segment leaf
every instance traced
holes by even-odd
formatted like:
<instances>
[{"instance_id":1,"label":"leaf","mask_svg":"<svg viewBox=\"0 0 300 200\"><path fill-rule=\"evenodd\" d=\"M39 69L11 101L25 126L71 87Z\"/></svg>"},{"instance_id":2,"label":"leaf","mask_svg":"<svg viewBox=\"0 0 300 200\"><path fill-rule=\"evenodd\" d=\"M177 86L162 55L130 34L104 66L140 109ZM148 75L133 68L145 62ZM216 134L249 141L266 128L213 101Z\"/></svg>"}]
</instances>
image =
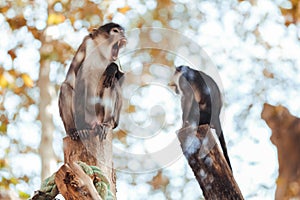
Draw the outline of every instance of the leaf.
<instances>
[{"instance_id":1,"label":"leaf","mask_svg":"<svg viewBox=\"0 0 300 200\"><path fill-rule=\"evenodd\" d=\"M23 199L27 199L31 196L30 195L22 191L18 191L19 197Z\"/></svg>"},{"instance_id":2,"label":"leaf","mask_svg":"<svg viewBox=\"0 0 300 200\"><path fill-rule=\"evenodd\" d=\"M152 186L154 190L161 189L159 188L164 188L168 185L169 181L169 179L165 176L163 175L161 171L159 171L156 176L154 176L152 180L149 182Z\"/></svg>"},{"instance_id":3,"label":"leaf","mask_svg":"<svg viewBox=\"0 0 300 200\"><path fill-rule=\"evenodd\" d=\"M0 159L0 169L1 169L8 166L8 164L6 160L7 159Z\"/></svg>"},{"instance_id":4,"label":"leaf","mask_svg":"<svg viewBox=\"0 0 300 200\"><path fill-rule=\"evenodd\" d=\"M0 87L5 88L8 86L8 82L4 74L1 74L0 77Z\"/></svg>"},{"instance_id":5,"label":"leaf","mask_svg":"<svg viewBox=\"0 0 300 200\"><path fill-rule=\"evenodd\" d=\"M19 29L20 28L24 26L26 26L26 21L24 17L25 16L19 15L15 17L10 19L7 19L7 21L12 29L13 30Z\"/></svg>"},{"instance_id":6,"label":"leaf","mask_svg":"<svg viewBox=\"0 0 300 200\"><path fill-rule=\"evenodd\" d=\"M11 178L10 181L11 184L16 185L20 182L19 181L17 178Z\"/></svg>"},{"instance_id":7,"label":"leaf","mask_svg":"<svg viewBox=\"0 0 300 200\"><path fill-rule=\"evenodd\" d=\"M125 145L127 144L126 135L127 135L125 131L121 130L118 130L114 135L119 141Z\"/></svg>"},{"instance_id":8,"label":"leaf","mask_svg":"<svg viewBox=\"0 0 300 200\"><path fill-rule=\"evenodd\" d=\"M27 87L31 87L30 88L34 86L34 82L33 81L29 76L30 75L24 74L22 74L22 78L24 82L24 83Z\"/></svg>"},{"instance_id":9,"label":"leaf","mask_svg":"<svg viewBox=\"0 0 300 200\"><path fill-rule=\"evenodd\" d=\"M265 77L273 79L274 78L274 74L269 71L270 70L264 69L263 72L263 74Z\"/></svg>"},{"instance_id":10,"label":"leaf","mask_svg":"<svg viewBox=\"0 0 300 200\"><path fill-rule=\"evenodd\" d=\"M113 14L111 13L106 16L107 20L112 21L113 19Z\"/></svg>"},{"instance_id":11,"label":"leaf","mask_svg":"<svg viewBox=\"0 0 300 200\"><path fill-rule=\"evenodd\" d=\"M65 16L62 14L55 13L51 13L50 15L49 13L48 19L47 21L48 25L52 25L59 24L65 21Z\"/></svg>"},{"instance_id":12,"label":"leaf","mask_svg":"<svg viewBox=\"0 0 300 200\"><path fill-rule=\"evenodd\" d=\"M11 7L7 6L2 7L0 9L0 13L6 13L9 9Z\"/></svg>"},{"instance_id":13,"label":"leaf","mask_svg":"<svg viewBox=\"0 0 300 200\"><path fill-rule=\"evenodd\" d=\"M40 40L40 39L42 35L42 31L39 30L34 27L28 27L30 26L27 27L30 32L31 32L34 37L35 38L39 40Z\"/></svg>"},{"instance_id":14,"label":"leaf","mask_svg":"<svg viewBox=\"0 0 300 200\"><path fill-rule=\"evenodd\" d=\"M130 9L131 11L131 7L130 7L127 5L122 8L118 8L118 10L117 11L123 14L126 14Z\"/></svg>"},{"instance_id":15,"label":"leaf","mask_svg":"<svg viewBox=\"0 0 300 200\"><path fill-rule=\"evenodd\" d=\"M0 128L0 132L5 133L7 132L7 124L2 122Z\"/></svg>"},{"instance_id":16,"label":"leaf","mask_svg":"<svg viewBox=\"0 0 300 200\"><path fill-rule=\"evenodd\" d=\"M16 57L17 57L14 50L12 49L8 51L8 53L11 57L13 61Z\"/></svg>"},{"instance_id":17,"label":"leaf","mask_svg":"<svg viewBox=\"0 0 300 200\"><path fill-rule=\"evenodd\" d=\"M129 113L133 113L136 112L135 106L133 105L129 105L127 109L128 114Z\"/></svg>"}]
</instances>

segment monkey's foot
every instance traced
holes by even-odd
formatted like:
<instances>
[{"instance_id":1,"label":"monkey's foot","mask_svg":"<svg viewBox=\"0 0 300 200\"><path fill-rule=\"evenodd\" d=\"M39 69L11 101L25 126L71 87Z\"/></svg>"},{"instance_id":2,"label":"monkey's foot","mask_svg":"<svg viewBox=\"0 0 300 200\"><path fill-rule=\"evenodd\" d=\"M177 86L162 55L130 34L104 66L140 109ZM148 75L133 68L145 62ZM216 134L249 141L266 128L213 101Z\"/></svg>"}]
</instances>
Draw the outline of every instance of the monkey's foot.
<instances>
[{"instance_id":1,"label":"monkey's foot","mask_svg":"<svg viewBox=\"0 0 300 200\"><path fill-rule=\"evenodd\" d=\"M100 124L96 125L95 130L96 134L100 136L99 137L100 141L104 141L102 140L106 139L106 137L111 128L111 126L107 124L103 123L105 124Z\"/></svg>"},{"instance_id":2,"label":"monkey's foot","mask_svg":"<svg viewBox=\"0 0 300 200\"><path fill-rule=\"evenodd\" d=\"M77 129L69 129L68 134L71 138L73 140L78 140L79 139L79 135L78 134Z\"/></svg>"},{"instance_id":3,"label":"monkey's foot","mask_svg":"<svg viewBox=\"0 0 300 200\"><path fill-rule=\"evenodd\" d=\"M89 137L91 129L85 129L79 130L75 129L71 129L69 132L69 136L70 136L72 140L78 140L79 138L82 139L87 139Z\"/></svg>"},{"instance_id":4,"label":"monkey's foot","mask_svg":"<svg viewBox=\"0 0 300 200\"><path fill-rule=\"evenodd\" d=\"M77 130L78 135L80 138L81 139L87 139L91 134L91 129L84 129L80 130Z\"/></svg>"}]
</instances>

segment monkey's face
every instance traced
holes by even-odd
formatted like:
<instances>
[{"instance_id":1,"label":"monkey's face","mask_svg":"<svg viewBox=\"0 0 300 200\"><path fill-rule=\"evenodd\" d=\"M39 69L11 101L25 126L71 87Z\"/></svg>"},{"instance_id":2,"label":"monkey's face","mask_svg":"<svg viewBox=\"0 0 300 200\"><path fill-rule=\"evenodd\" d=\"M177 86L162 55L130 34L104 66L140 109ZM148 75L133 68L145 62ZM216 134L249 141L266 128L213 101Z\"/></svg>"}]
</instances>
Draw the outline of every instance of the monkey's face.
<instances>
[{"instance_id":1,"label":"monkey's face","mask_svg":"<svg viewBox=\"0 0 300 200\"><path fill-rule=\"evenodd\" d=\"M192 84L192 80L194 79L195 74L195 70L192 69L186 66L178 66L180 67L176 67L176 70L169 85L170 86L174 89L175 93L181 95L185 95L194 96L194 89L196 88L193 88L194 84Z\"/></svg>"},{"instance_id":2,"label":"monkey's face","mask_svg":"<svg viewBox=\"0 0 300 200\"><path fill-rule=\"evenodd\" d=\"M116 61L118 57L119 51L122 47L124 47L127 42L127 40L125 36L125 32L123 28L117 24L110 23L100 27L97 31L99 32L95 38L93 39L97 40L97 42L99 45L99 49L104 57L111 62Z\"/></svg>"},{"instance_id":3,"label":"monkey's face","mask_svg":"<svg viewBox=\"0 0 300 200\"><path fill-rule=\"evenodd\" d=\"M105 59L109 60L110 62L115 61L118 59L119 50L123 47L124 47L127 42L127 40L125 36L125 32L123 28L119 25L114 23L108 23L94 30L90 35L93 40L96 41L97 45L97 49L100 51L101 55L105 57Z\"/></svg>"},{"instance_id":4,"label":"monkey's face","mask_svg":"<svg viewBox=\"0 0 300 200\"><path fill-rule=\"evenodd\" d=\"M179 84L181 76L182 76L182 73L181 72L176 70L172 78L170 83L169 84L170 87L174 90L176 94L180 94L182 93L180 89L180 84Z\"/></svg>"},{"instance_id":5,"label":"monkey's face","mask_svg":"<svg viewBox=\"0 0 300 200\"><path fill-rule=\"evenodd\" d=\"M117 60L119 51L120 47L121 48L125 45L127 41L125 36L124 34L124 30L119 28L115 28L117 27L113 28L112 28L109 33L109 37L110 37L112 41L111 44L111 54L110 59L113 61Z\"/></svg>"}]
</instances>

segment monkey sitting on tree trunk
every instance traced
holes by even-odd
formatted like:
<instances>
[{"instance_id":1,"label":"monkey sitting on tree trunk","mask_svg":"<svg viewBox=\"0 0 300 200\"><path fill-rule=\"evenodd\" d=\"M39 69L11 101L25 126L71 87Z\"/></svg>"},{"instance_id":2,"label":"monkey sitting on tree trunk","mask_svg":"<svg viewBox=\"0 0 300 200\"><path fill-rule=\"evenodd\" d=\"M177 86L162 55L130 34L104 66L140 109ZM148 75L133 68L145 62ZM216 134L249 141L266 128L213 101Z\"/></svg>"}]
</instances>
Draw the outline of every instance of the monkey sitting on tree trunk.
<instances>
[{"instance_id":1,"label":"monkey sitting on tree trunk","mask_svg":"<svg viewBox=\"0 0 300 200\"><path fill-rule=\"evenodd\" d=\"M182 117L183 127L186 127L190 125L194 126L198 126L206 124L210 124L211 127L215 129L221 145L223 152L225 158L231 170L231 165L227 151L227 149L219 117L222 105L221 93L215 81L209 76L201 71L195 70L187 66L180 66L176 68L175 73L173 77L173 82L168 85L175 87L175 92L181 95Z\"/></svg>"},{"instance_id":2,"label":"monkey sitting on tree trunk","mask_svg":"<svg viewBox=\"0 0 300 200\"><path fill-rule=\"evenodd\" d=\"M122 102L120 87L122 82L120 80L123 75L117 64L114 63L118 57L119 49L123 47L126 43L126 38L124 34L124 30L120 25L113 23L108 23L92 31L89 35L85 37L74 57L67 73L65 81L62 83L59 98L59 107L60 115L63 121L66 132L74 141L80 138L85 138L92 134L99 135L101 140L105 139L108 130L117 126Z\"/></svg>"}]
</instances>

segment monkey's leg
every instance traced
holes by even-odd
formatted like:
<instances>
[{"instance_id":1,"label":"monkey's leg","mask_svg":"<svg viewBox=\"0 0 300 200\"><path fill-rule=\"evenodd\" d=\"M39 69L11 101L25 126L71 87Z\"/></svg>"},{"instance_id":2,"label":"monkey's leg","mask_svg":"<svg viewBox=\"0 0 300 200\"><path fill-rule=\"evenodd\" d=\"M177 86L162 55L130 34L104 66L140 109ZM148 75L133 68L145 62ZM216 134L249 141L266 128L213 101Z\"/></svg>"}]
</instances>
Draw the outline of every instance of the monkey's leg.
<instances>
[{"instance_id":1,"label":"monkey's leg","mask_svg":"<svg viewBox=\"0 0 300 200\"><path fill-rule=\"evenodd\" d=\"M109 132L115 127L114 116L115 118L115 109L117 98L117 93L115 90L115 88L113 84L112 87L106 88L102 88L101 92L100 93L100 98L103 102L98 105L97 114L98 123L96 127L96 132L99 136L100 140L104 140Z\"/></svg>"},{"instance_id":2,"label":"monkey's leg","mask_svg":"<svg viewBox=\"0 0 300 200\"><path fill-rule=\"evenodd\" d=\"M66 133L74 140L77 140L78 138L78 134L75 127L74 116L73 117L74 109L73 102L74 96L74 92L72 86L68 83L64 82L61 87L61 89L59 97L59 110L61 118L62 118Z\"/></svg>"},{"instance_id":3,"label":"monkey's leg","mask_svg":"<svg viewBox=\"0 0 300 200\"><path fill-rule=\"evenodd\" d=\"M78 79L78 84L76 85L76 89L74 101L75 102L74 106L75 112L74 111L75 123L76 131L78 138L82 139L86 139L96 132L93 130L94 128L98 123L96 116L95 105L99 100L100 99L95 98L95 89L94 80Z\"/></svg>"}]
</instances>

